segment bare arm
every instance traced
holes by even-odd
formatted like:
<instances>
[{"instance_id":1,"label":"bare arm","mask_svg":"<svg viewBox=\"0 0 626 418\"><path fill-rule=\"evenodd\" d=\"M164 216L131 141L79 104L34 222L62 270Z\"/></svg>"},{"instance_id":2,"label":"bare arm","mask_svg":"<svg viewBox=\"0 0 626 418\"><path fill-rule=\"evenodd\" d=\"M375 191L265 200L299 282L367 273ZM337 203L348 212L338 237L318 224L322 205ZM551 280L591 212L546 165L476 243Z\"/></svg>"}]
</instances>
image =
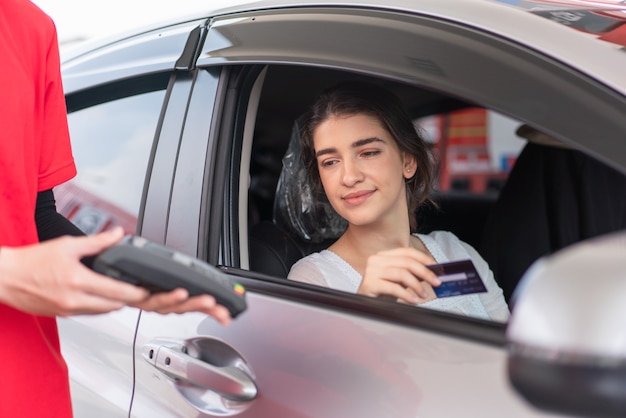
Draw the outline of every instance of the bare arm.
<instances>
[{"instance_id":1,"label":"bare arm","mask_svg":"<svg viewBox=\"0 0 626 418\"><path fill-rule=\"evenodd\" d=\"M103 276L94 272L80 262L81 258L95 254L117 243L124 236L121 227L109 231L91 236L75 237L67 236L53 239L43 243L20 247L3 247L0 251L0 302L21 310L39 315L56 316L66 316L80 314L95 314L113 311L127 305L162 313L181 313L195 311L202 312L215 317L220 322L227 325L231 317L225 307L217 305L213 296L205 295L189 298L187 291L183 289L177 289L170 292L151 295L144 289Z\"/></svg>"},{"instance_id":2,"label":"bare arm","mask_svg":"<svg viewBox=\"0 0 626 418\"><path fill-rule=\"evenodd\" d=\"M123 230L119 228L96 235L86 236L65 218L56 212L52 190L39 193L35 217L40 239L46 242L22 247L4 247L0 249L0 302L29 313L51 316L64 316L80 314L95 314L113 311L127 305L164 314L169 313L201 312L214 317L221 323L228 324L231 318L227 308L217 304L211 295L190 297L185 289L151 295L144 289L100 275L88 268L90 257L119 242L123 236Z\"/></svg>"},{"instance_id":3,"label":"bare arm","mask_svg":"<svg viewBox=\"0 0 626 418\"><path fill-rule=\"evenodd\" d=\"M441 282L431 270L425 266L436 262L431 256L413 248L398 248L392 250L380 252L368 258L364 275L358 293L375 297L384 295L393 297L407 303L417 304L436 298L431 286L439 286Z\"/></svg>"}]
</instances>

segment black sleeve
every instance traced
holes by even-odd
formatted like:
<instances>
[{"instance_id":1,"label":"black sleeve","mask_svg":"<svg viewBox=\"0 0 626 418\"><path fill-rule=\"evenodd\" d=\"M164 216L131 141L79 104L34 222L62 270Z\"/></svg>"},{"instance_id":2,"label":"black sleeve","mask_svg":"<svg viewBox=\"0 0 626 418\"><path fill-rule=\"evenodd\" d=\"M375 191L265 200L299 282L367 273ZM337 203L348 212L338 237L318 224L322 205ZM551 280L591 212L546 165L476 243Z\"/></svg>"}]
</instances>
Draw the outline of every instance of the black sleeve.
<instances>
[{"instance_id":1,"label":"black sleeve","mask_svg":"<svg viewBox=\"0 0 626 418\"><path fill-rule=\"evenodd\" d=\"M79 236L85 235L82 231L66 218L57 212L54 195L52 189L37 193L37 197L35 213L35 220L40 242L66 235Z\"/></svg>"},{"instance_id":2,"label":"black sleeve","mask_svg":"<svg viewBox=\"0 0 626 418\"><path fill-rule=\"evenodd\" d=\"M35 220L40 242L67 235L76 236L82 236L86 234L66 218L57 212L53 191L52 189L37 193L37 197L35 213ZM92 267L94 256L89 256L81 259L82 263L88 267Z\"/></svg>"}]
</instances>

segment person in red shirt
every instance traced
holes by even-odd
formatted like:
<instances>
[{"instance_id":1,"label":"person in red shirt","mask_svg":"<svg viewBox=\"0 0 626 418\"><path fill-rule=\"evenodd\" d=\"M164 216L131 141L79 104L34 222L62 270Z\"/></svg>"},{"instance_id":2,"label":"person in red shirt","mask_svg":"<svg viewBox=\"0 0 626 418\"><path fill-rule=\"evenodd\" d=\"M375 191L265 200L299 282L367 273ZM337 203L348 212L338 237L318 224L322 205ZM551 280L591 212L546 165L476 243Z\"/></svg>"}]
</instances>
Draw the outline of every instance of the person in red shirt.
<instances>
[{"instance_id":1,"label":"person in red shirt","mask_svg":"<svg viewBox=\"0 0 626 418\"><path fill-rule=\"evenodd\" d=\"M30 417L67 418L72 416L67 368L61 354L55 316L104 313L128 306L163 313L204 312L226 325L230 322L230 314L209 295L190 297L185 289L151 295L147 290L99 275L80 262L119 242L124 234L121 228L90 236L71 236L83 234L55 210L52 189L73 177L76 172L71 150L62 82L56 29L51 18L28 0L0 0L0 7L0 92L0 251L0 356L3 360L3 376L0 380L0 417Z\"/></svg>"}]
</instances>

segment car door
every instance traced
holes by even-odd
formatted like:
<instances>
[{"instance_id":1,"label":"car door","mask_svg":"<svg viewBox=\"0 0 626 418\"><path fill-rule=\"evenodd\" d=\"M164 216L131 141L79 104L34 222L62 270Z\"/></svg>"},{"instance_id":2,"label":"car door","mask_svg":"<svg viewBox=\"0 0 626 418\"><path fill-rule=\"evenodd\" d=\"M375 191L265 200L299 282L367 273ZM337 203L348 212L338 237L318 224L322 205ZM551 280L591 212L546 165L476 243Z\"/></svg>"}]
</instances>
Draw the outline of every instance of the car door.
<instances>
[{"instance_id":1,"label":"car door","mask_svg":"<svg viewBox=\"0 0 626 418\"><path fill-rule=\"evenodd\" d=\"M68 110L68 119L74 157L78 173L73 180L54 188L57 210L89 235L117 226L122 226L127 234L136 234L138 222L143 216L142 201L145 180L153 161L153 145L158 132L165 128L176 148L183 117L170 112L166 121L161 118L163 108L169 104L184 111L185 102L179 103L168 92L176 61L181 56L190 32L197 29L199 22L190 22L141 34L129 41L106 42L94 48L65 55L62 70ZM63 354L69 368L74 415L93 417L128 417L133 391L133 340L140 311L131 307L107 314L78 316L58 319ZM163 149L169 142L162 140Z\"/></svg>"},{"instance_id":2,"label":"car door","mask_svg":"<svg viewBox=\"0 0 626 418\"><path fill-rule=\"evenodd\" d=\"M605 145L589 141L589 134L618 139L624 123L612 111L623 101L602 86L529 49L472 28L431 17L361 8L297 8L235 14L213 19L197 60L186 69L190 80L189 108L173 174L169 183L167 210L162 207L162 186L149 184L142 234L221 267L246 288L249 308L227 328L200 314L163 316L142 312L137 331L135 350L136 383L131 416L214 416L231 415L256 417L505 416L548 416L529 405L511 390L506 377L505 325L303 285L249 271L247 248L248 224L246 199L254 126L268 70L277 64L299 67L320 67L428 86L555 132L561 137L599 151ZM585 115L589 123L582 131L568 122L573 115ZM273 93L287 95L299 86L294 82ZM612 155L602 154L616 165L624 162L624 154ZM474 67L458 68L463 62L473 62ZM601 110L590 105L602 103Z\"/></svg>"}]
</instances>

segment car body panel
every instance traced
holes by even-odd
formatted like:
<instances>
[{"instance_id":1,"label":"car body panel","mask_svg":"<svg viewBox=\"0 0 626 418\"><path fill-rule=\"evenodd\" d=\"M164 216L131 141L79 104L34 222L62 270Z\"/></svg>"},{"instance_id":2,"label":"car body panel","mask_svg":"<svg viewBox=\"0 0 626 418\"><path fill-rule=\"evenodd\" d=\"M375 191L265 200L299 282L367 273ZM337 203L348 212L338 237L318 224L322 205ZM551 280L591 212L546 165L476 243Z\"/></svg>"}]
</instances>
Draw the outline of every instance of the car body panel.
<instances>
[{"instance_id":1,"label":"car body panel","mask_svg":"<svg viewBox=\"0 0 626 418\"><path fill-rule=\"evenodd\" d=\"M120 311L98 316L77 316L70 318L59 318L58 322L62 341L63 356L71 360L69 366L74 415L98 418L127 416L131 404L134 384L134 373L133 342L140 311L134 308L125 308Z\"/></svg>"},{"instance_id":2,"label":"car body panel","mask_svg":"<svg viewBox=\"0 0 626 418\"><path fill-rule=\"evenodd\" d=\"M248 302L254 315L244 314L229 327L222 327L210 318L192 314L178 320L144 312L138 329L136 358L138 386L133 405L133 416L153 416L157 414L162 417L233 415L244 417L304 417L313 415L323 417L421 417L462 416L471 411L471 416L522 416L527 417L554 416L536 411L511 392L504 373L506 354L500 348L421 331L335 311L249 292ZM163 378L143 357L140 347L163 336L163 326L172 320L168 329L177 328L177 333L168 332L167 338L182 343L191 336L217 340L237 350L243 362L249 365L259 390L258 397L250 402L228 402L209 390L190 393L185 391L185 383ZM198 406L192 406L187 399L194 399ZM484 377L478 385L476 378L479 374ZM452 396L455 401L444 401Z\"/></svg>"}]
</instances>

